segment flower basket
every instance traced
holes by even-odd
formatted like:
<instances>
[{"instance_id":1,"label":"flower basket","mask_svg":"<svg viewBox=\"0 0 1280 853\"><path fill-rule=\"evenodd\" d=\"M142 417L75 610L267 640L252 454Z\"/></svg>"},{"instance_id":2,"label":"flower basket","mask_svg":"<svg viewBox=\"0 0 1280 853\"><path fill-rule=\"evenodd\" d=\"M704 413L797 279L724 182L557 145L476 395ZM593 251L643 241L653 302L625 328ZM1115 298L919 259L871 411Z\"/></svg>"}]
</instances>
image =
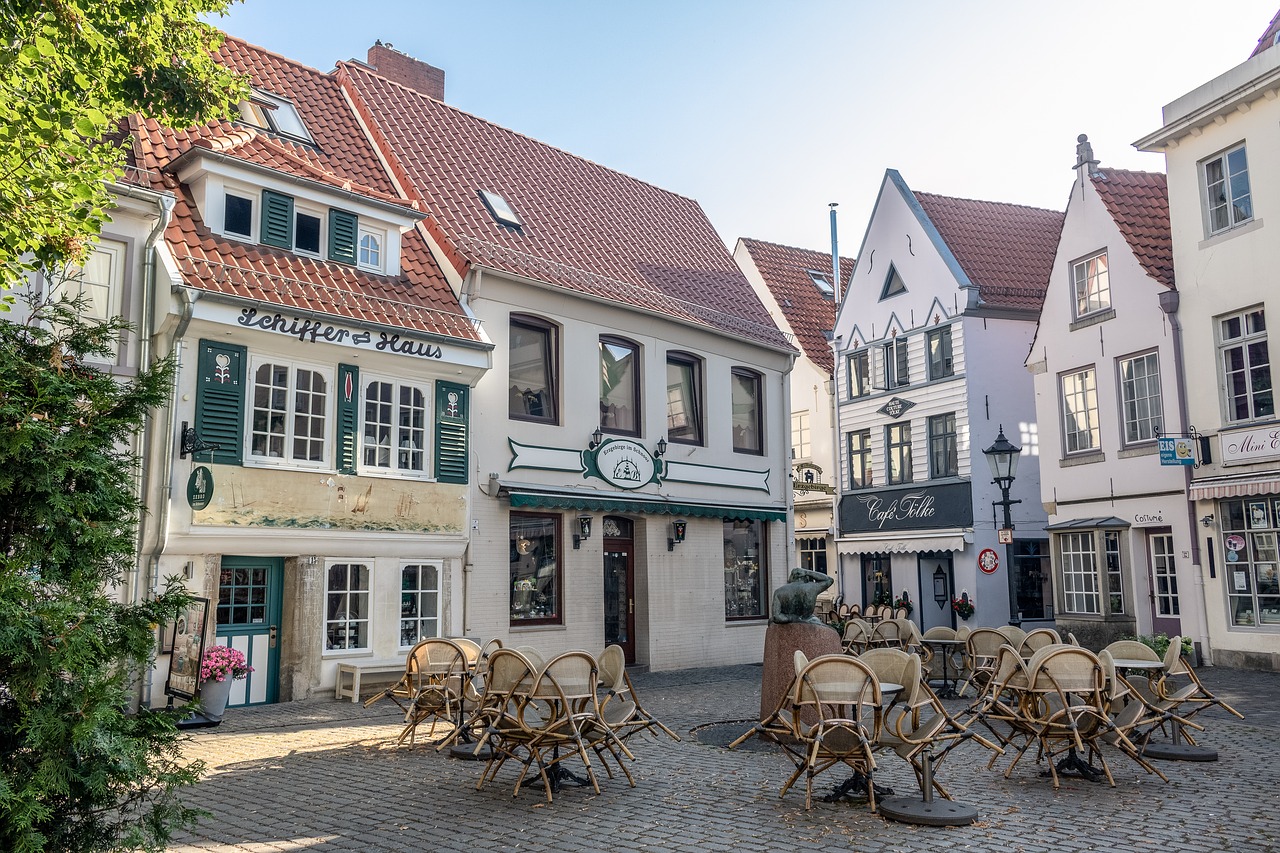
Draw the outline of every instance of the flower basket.
<instances>
[{"instance_id":1,"label":"flower basket","mask_svg":"<svg viewBox=\"0 0 1280 853\"><path fill-rule=\"evenodd\" d=\"M893 601L892 606L896 609L903 609L909 617L913 610L913 604L909 598L908 593L905 589L901 596Z\"/></svg>"},{"instance_id":2,"label":"flower basket","mask_svg":"<svg viewBox=\"0 0 1280 853\"><path fill-rule=\"evenodd\" d=\"M969 598L966 592L962 592L961 596L953 599L952 604L953 611L963 620L967 620L973 616L975 609L973 602Z\"/></svg>"},{"instance_id":3,"label":"flower basket","mask_svg":"<svg viewBox=\"0 0 1280 853\"><path fill-rule=\"evenodd\" d=\"M213 646L205 650L200 667L201 680L222 682L230 680L240 680L246 678L249 673L253 671L253 667L249 666L243 653L229 646Z\"/></svg>"}]
</instances>

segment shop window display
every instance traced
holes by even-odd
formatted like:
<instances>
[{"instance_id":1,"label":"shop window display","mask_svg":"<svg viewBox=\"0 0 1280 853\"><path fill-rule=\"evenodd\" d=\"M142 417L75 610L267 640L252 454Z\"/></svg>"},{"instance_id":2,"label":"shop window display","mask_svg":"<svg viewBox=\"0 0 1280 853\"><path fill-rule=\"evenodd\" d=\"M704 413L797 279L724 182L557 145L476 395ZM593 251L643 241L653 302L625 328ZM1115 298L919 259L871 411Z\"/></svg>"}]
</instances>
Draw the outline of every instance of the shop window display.
<instances>
[{"instance_id":1,"label":"shop window display","mask_svg":"<svg viewBox=\"0 0 1280 853\"><path fill-rule=\"evenodd\" d=\"M735 520L724 520L724 536L725 614L727 619L758 618L766 615L767 566L764 561L763 555L765 548L763 523L759 521Z\"/></svg>"},{"instance_id":2,"label":"shop window display","mask_svg":"<svg viewBox=\"0 0 1280 853\"><path fill-rule=\"evenodd\" d=\"M510 522L509 545L510 579L511 586L510 617L512 624L557 624L561 622L560 590L562 581L559 560L560 516L549 515L512 513Z\"/></svg>"},{"instance_id":3,"label":"shop window display","mask_svg":"<svg viewBox=\"0 0 1280 853\"><path fill-rule=\"evenodd\" d=\"M1237 626L1280 628L1280 549L1276 543L1280 531L1280 498L1273 496L1261 496L1220 502L1225 559L1225 574L1232 623Z\"/></svg>"}]
</instances>

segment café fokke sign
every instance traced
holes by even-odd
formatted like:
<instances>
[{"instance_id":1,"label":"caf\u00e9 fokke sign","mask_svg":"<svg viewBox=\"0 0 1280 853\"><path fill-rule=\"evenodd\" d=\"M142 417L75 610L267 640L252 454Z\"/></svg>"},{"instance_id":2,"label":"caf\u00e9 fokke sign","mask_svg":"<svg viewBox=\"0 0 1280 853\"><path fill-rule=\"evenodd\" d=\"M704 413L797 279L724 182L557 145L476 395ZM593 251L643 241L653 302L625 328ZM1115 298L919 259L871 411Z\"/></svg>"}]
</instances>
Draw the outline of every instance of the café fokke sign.
<instances>
[{"instance_id":1,"label":"caf\u00e9 fokke sign","mask_svg":"<svg viewBox=\"0 0 1280 853\"><path fill-rule=\"evenodd\" d=\"M845 533L969 527L973 522L970 483L964 482L920 487L885 489L849 494L842 497L840 504L840 530Z\"/></svg>"},{"instance_id":2,"label":"caf\u00e9 fokke sign","mask_svg":"<svg viewBox=\"0 0 1280 853\"><path fill-rule=\"evenodd\" d=\"M1222 463L1226 465L1239 464L1274 460L1280 458L1280 427L1273 425L1265 427L1256 428L1233 432L1222 432L1219 438L1221 449Z\"/></svg>"}]
</instances>

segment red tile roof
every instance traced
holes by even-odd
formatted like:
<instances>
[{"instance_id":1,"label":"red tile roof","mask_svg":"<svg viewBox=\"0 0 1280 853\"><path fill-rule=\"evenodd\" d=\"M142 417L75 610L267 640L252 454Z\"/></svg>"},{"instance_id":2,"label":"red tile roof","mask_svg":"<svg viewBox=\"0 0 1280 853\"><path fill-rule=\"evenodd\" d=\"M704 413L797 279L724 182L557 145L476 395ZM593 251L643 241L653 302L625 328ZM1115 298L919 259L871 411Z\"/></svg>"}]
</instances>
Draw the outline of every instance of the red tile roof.
<instances>
[{"instance_id":1,"label":"red tile roof","mask_svg":"<svg viewBox=\"0 0 1280 853\"><path fill-rule=\"evenodd\" d=\"M130 122L133 139L129 179L176 194L178 201L165 238L187 284L206 291L355 320L472 341L481 339L475 324L466 316L416 228L402 235L401 274L393 277L367 273L349 265L301 257L285 250L214 236L175 176L175 162L203 150L351 192L378 201L405 204L350 107L337 79L228 36L218 54L221 61L233 70L248 75L252 86L292 101L316 144L312 146L279 137L258 129L225 120L182 131L163 130L154 120L135 116Z\"/></svg>"},{"instance_id":2,"label":"red tile roof","mask_svg":"<svg viewBox=\"0 0 1280 853\"><path fill-rule=\"evenodd\" d=\"M339 63L335 77L345 81L365 120L384 139L394 171L405 183L411 197L421 198L431 222L466 261L684 319L783 348L789 348L697 203L483 120L386 79L357 63ZM478 194L482 189L502 195L524 223L517 229L494 221Z\"/></svg>"},{"instance_id":3,"label":"red tile roof","mask_svg":"<svg viewBox=\"0 0 1280 853\"><path fill-rule=\"evenodd\" d=\"M1274 45L1277 33L1280 33L1280 11L1278 11L1258 41L1257 45L1250 56L1251 58Z\"/></svg>"},{"instance_id":4,"label":"red tile roof","mask_svg":"<svg viewBox=\"0 0 1280 853\"><path fill-rule=\"evenodd\" d=\"M1062 212L1013 204L965 199L915 192L914 195L971 281L978 287L982 302L988 307L1039 310L1045 295L1064 217Z\"/></svg>"},{"instance_id":5,"label":"red tile roof","mask_svg":"<svg viewBox=\"0 0 1280 853\"><path fill-rule=\"evenodd\" d=\"M1099 175L1092 178L1092 184L1135 256L1149 276L1169 288L1175 287L1168 199L1165 174L1115 169L1101 169Z\"/></svg>"},{"instance_id":6,"label":"red tile roof","mask_svg":"<svg viewBox=\"0 0 1280 853\"><path fill-rule=\"evenodd\" d=\"M834 296L824 296L813 281L808 271L820 272L828 281L831 276L831 254L782 245L743 237L742 242L754 265L772 294L807 357L821 368L829 372L834 368L829 335L834 326L836 311ZM854 259L842 257L840 261L841 292L853 271Z\"/></svg>"}]
</instances>

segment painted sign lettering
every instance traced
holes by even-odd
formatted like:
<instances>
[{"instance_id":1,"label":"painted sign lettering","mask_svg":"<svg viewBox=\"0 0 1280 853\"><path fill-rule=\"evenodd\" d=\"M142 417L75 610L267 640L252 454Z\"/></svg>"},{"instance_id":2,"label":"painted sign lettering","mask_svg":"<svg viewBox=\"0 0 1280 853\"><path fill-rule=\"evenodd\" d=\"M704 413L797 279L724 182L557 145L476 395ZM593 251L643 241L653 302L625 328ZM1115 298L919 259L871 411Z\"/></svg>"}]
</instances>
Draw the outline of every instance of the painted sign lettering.
<instances>
[{"instance_id":1,"label":"painted sign lettering","mask_svg":"<svg viewBox=\"0 0 1280 853\"><path fill-rule=\"evenodd\" d=\"M366 348L418 358L442 359L444 354L440 347L431 343L404 337L398 333L384 332L373 333L366 330L355 330L318 320L287 316L277 312L261 314L255 306L241 310L237 323L241 326L290 336L303 343L334 343Z\"/></svg>"}]
</instances>

